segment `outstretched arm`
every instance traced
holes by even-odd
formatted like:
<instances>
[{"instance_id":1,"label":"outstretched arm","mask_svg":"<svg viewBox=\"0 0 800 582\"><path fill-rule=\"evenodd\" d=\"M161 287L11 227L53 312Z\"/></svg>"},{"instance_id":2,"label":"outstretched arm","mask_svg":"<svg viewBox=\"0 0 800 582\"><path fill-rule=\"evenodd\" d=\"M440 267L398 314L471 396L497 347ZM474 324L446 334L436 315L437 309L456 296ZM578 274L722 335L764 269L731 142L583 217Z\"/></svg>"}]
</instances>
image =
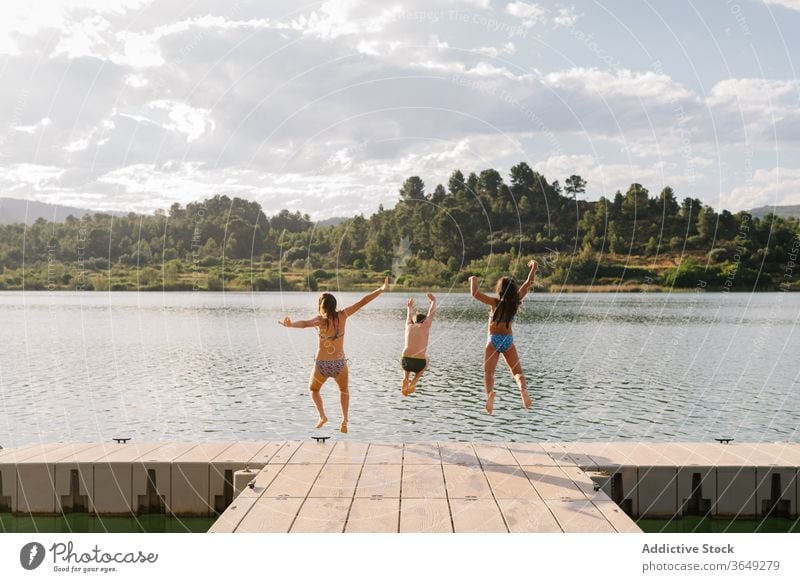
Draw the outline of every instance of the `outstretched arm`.
<instances>
[{"instance_id":1,"label":"outstretched arm","mask_svg":"<svg viewBox=\"0 0 800 582\"><path fill-rule=\"evenodd\" d=\"M319 323L320 317L318 316L310 320L302 320L293 322L287 315L283 320L279 320L279 324L283 325L284 327L299 328L316 327Z\"/></svg>"},{"instance_id":2,"label":"outstretched arm","mask_svg":"<svg viewBox=\"0 0 800 582\"><path fill-rule=\"evenodd\" d=\"M472 276L469 278L470 286L470 292L473 297L479 301L488 305L494 307L494 301L488 296L482 293L478 289L478 284L479 278L476 276Z\"/></svg>"},{"instance_id":3,"label":"outstretched arm","mask_svg":"<svg viewBox=\"0 0 800 582\"><path fill-rule=\"evenodd\" d=\"M425 323L429 324L432 320L435 314L436 308L436 299L432 293L427 293L427 297L430 303Z\"/></svg>"},{"instance_id":4,"label":"outstretched arm","mask_svg":"<svg viewBox=\"0 0 800 582\"><path fill-rule=\"evenodd\" d=\"M342 310L347 317L353 314L373 300L385 290L389 287L389 280L388 276L385 280L383 285L374 291L366 295L350 306L349 306Z\"/></svg>"},{"instance_id":5,"label":"outstretched arm","mask_svg":"<svg viewBox=\"0 0 800 582\"><path fill-rule=\"evenodd\" d=\"M520 287L518 291L518 296L521 301L526 295L534 282L536 273L538 266L535 260L532 260L527 263L530 269L528 277L524 283Z\"/></svg>"}]
</instances>

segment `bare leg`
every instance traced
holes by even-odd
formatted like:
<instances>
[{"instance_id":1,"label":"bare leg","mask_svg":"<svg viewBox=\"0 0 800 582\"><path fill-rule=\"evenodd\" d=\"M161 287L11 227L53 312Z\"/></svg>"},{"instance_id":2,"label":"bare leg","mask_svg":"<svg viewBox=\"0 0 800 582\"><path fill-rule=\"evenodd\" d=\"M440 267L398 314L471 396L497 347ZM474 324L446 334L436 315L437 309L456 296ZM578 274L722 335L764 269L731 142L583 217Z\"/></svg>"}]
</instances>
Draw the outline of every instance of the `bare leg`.
<instances>
[{"instance_id":1,"label":"bare leg","mask_svg":"<svg viewBox=\"0 0 800 582\"><path fill-rule=\"evenodd\" d=\"M342 412L342 422L340 427L341 433L347 433L349 402L349 366L345 365L341 372L334 378L340 390L340 400Z\"/></svg>"},{"instance_id":2,"label":"bare leg","mask_svg":"<svg viewBox=\"0 0 800 582\"><path fill-rule=\"evenodd\" d=\"M528 394L525 376L522 371L520 360L515 346L512 345L507 351L503 353L504 358L511 372L511 373L518 385L524 408L528 409L531 405L531 399Z\"/></svg>"},{"instance_id":3,"label":"bare leg","mask_svg":"<svg viewBox=\"0 0 800 582\"><path fill-rule=\"evenodd\" d=\"M427 370L428 366L427 361L425 366L422 370L415 374L415 376L410 385L408 390L408 394L411 394L415 392L417 383L422 375Z\"/></svg>"},{"instance_id":4,"label":"bare leg","mask_svg":"<svg viewBox=\"0 0 800 582\"><path fill-rule=\"evenodd\" d=\"M488 343L485 348L484 357L484 382L487 398L485 408L488 414L493 414L493 404L495 396L494 389L494 376L497 364L499 360L499 354L491 343Z\"/></svg>"},{"instance_id":5,"label":"bare leg","mask_svg":"<svg viewBox=\"0 0 800 582\"><path fill-rule=\"evenodd\" d=\"M309 390L314 404L319 416L318 422L314 428L319 429L328 421L324 411L323 400L320 393L320 390L326 379L325 377L320 374L315 364L309 384Z\"/></svg>"},{"instance_id":6,"label":"bare leg","mask_svg":"<svg viewBox=\"0 0 800 582\"><path fill-rule=\"evenodd\" d=\"M401 392L403 396L407 396L408 394L409 384L410 372L405 370L403 370L403 375L402 388Z\"/></svg>"}]
</instances>

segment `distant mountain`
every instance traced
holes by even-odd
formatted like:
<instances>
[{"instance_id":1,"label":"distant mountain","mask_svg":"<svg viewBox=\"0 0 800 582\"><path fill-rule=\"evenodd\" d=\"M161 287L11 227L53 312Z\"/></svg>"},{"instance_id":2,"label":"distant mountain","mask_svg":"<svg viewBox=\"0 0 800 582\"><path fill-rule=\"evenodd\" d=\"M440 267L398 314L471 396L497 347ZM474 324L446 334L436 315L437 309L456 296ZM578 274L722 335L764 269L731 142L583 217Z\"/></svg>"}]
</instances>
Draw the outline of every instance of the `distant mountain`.
<instances>
[{"instance_id":1,"label":"distant mountain","mask_svg":"<svg viewBox=\"0 0 800 582\"><path fill-rule=\"evenodd\" d=\"M765 216L766 214L771 213L775 214L776 216L800 218L800 205L785 205L781 206L763 206L747 211L754 217L761 218Z\"/></svg>"},{"instance_id":2,"label":"distant mountain","mask_svg":"<svg viewBox=\"0 0 800 582\"><path fill-rule=\"evenodd\" d=\"M19 223L33 224L39 218L54 222L64 222L69 215L79 218L85 215L99 213L92 210L68 206L45 203L34 201L0 197L0 225L5 225ZM115 216L126 216L124 212L106 212Z\"/></svg>"},{"instance_id":3,"label":"distant mountain","mask_svg":"<svg viewBox=\"0 0 800 582\"><path fill-rule=\"evenodd\" d=\"M345 217L332 217L327 219L316 222L315 225L317 227L329 227L338 225L349 219Z\"/></svg>"}]
</instances>

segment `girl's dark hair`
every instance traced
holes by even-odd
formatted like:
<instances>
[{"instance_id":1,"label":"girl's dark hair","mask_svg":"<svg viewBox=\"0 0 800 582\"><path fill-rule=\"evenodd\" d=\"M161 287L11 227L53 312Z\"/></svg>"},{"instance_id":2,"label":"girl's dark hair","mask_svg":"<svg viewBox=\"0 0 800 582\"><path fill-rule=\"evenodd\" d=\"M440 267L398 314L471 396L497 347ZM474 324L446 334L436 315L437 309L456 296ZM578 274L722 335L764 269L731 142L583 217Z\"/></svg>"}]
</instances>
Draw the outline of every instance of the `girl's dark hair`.
<instances>
[{"instance_id":1,"label":"girl's dark hair","mask_svg":"<svg viewBox=\"0 0 800 582\"><path fill-rule=\"evenodd\" d=\"M503 277L496 283L495 291L498 296L498 302L492 313L492 321L499 323L511 323L518 310L520 303L517 285L511 277Z\"/></svg>"},{"instance_id":2,"label":"girl's dark hair","mask_svg":"<svg viewBox=\"0 0 800 582\"><path fill-rule=\"evenodd\" d=\"M336 298L331 294L326 292L319 295L318 306L319 312L322 317L327 320L328 325L332 324L338 328L338 318L337 303Z\"/></svg>"},{"instance_id":3,"label":"girl's dark hair","mask_svg":"<svg viewBox=\"0 0 800 582\"><path fill-rule=\"evenodd\" d=\"M426 319L426 314L419 313L414 315L414 323L419 324L423 323Z\"/></svg>"}]
</instances>

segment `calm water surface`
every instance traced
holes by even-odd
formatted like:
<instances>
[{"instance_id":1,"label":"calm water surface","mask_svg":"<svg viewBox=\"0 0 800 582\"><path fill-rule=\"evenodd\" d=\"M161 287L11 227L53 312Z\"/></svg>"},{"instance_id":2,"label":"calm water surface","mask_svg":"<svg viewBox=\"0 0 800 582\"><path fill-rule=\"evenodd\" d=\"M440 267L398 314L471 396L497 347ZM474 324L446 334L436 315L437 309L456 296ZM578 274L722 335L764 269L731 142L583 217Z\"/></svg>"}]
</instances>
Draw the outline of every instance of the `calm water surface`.
<instances>
[{"instance_id":1,"label":"calm water surface","mask_svg":"<svg viewBox=\"0 0 800 582\"><path fill-rule=\"evenodd\" d=\"M407 295L386 293L348 321L346 344L351 370L350 438L360 440L606 440L615 439L707 441L723 435L741 441L797 441L800 418L800 336L797 331L800 294L534 294L528 298L514 325L515 339L534 400L533 411L523 411L511 376L502 365L498 368L495 416L483 414L482 352L486 339L486 310L466 294L444 294L431 335L429 370L412 398L401 397L399 360ZM316 294L2 292L0 296L0 446L11 447L35 442L107 440L115 436L132 436L135 440L308 438L316 417L306 389L317 341L313 329L285 329L276 323L284 313L300 319L314 315ZM332 434L340 418L337 387L331 381L322 389L331 423L323 432ZM340 304L352 303L359 295L340 293ZM426 303L422 294L416 294L418 304Z\"/></svg>"}]
</instances>

